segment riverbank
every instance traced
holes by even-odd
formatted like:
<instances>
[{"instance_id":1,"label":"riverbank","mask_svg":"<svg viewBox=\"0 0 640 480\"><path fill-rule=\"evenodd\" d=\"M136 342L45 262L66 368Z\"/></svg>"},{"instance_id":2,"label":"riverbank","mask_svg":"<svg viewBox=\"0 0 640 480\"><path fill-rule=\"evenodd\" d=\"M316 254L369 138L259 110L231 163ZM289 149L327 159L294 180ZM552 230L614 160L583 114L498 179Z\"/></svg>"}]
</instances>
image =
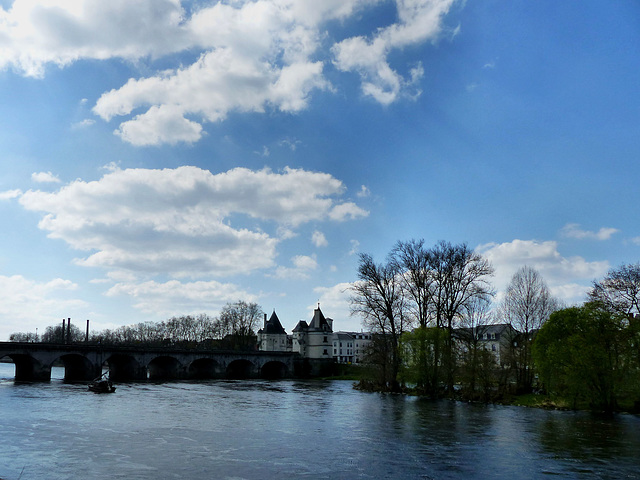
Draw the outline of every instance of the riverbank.
<instances>
[{"instance_id":1,"label":"riverbank","mask_svg":"<svg viewBox=\"0 0 640 480\"><path fill-rule=\"evenodd\" d=\"M640 402L630 398L618 399L617 408L612 412L605 412L592 408L586 400L576 400L564 397L533 393L518 395L505 394L487 400L467 398L458 391L452 395L430 396L419 392L414 388L405 386L398 392L392 392L404 395L431 399L435 400L444 399L469 403L524 407L548 410L571 411L581 411L597 413L622 413L636 415L640 415ZM354 380L354 389L366 392L393 393L379 388L375 383L364 381L356 376L355 372L351 372L351 376L339 377L333 377L332 379Z\"/></svg>"}]
</instances>

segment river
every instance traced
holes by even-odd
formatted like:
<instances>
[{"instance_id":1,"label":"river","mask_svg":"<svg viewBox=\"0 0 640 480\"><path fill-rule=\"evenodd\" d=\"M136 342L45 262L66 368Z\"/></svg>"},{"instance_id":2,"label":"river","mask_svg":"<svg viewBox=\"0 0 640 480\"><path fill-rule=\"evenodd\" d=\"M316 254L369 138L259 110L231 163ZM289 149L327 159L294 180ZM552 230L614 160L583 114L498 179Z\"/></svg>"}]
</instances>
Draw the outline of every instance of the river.
<instances>
[{"instance_id":1,"label":"river","mask_svg":"<svg viewBox=\"0 0 640 480\"><path fill-rule=\"evenodd\" d=\"M481 405L358 392L347 381L218 381L120 384L115 394L99 395L88 392L85 385L63 383L63 370L54 368L51 383L14 384L12 364L0 364L0 478L7 480L49 479L260 479L283 478L327 479L532 479L557 477L573 479L640 479L640 418L629 414L606 419L583 412L561 412L503 406Z\"/></svg>"}]
</instances>

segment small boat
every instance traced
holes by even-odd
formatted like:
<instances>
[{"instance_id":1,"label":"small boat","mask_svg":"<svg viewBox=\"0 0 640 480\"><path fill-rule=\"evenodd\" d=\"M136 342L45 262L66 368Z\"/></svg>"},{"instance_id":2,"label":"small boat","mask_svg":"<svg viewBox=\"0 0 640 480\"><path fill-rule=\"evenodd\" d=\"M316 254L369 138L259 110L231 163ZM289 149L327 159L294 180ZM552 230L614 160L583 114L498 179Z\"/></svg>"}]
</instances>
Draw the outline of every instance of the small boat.
<instances>
[{"instance_id":1,"label":"small boat","mask_svg":"<svg viewBox=\"0 0 640 480\"><path fill-rule=\"evenodd\" d=\"M105 372L102 376L98 377L89 383L88 387L89 391L96 393L115 393L116 388L108 378L108 372Z\"/></svg>"}]
</instances>

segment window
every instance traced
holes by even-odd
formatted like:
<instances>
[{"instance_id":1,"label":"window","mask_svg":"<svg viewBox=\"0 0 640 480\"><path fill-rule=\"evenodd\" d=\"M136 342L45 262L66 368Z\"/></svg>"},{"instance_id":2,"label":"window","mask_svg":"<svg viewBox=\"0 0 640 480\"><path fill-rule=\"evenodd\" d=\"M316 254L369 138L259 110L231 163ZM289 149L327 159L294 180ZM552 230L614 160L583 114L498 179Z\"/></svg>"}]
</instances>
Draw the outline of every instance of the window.
<instances>
[{"instance_id":1,"label":"window","mask_svg":"<svg viewBox=\"0 0 640 480\"><path fill-rule=\"evenodd\" d=\"M337 349L336 350L335 347L333 352L335 356L337 353Z\"/></svg>"},{"instance_id":2,"label":"window","mask_svg":"<svg viewBox=\"0 0 640 480\"><path fill-rule=\"evenodd\" d=\"M324 355L328 355L328 353L327 349L324 349L323 354Z\"/></svg>"},{"instance_id":3,"label":"window","mask_svg":"<svg viewBox=\"0 0 640 480\"><path fill-rule=\"evenodd\" d=\"M327 336L324 336L323 341L323 343L327 343L328 341Z\"/></svg>"},{"instance_id":4,"label":"window","mask_svg":"<svg viewBox=\"0 0 640 480\"><path fill-rule=\"evenodd\" d=\"M492 345L492 351L496 352L494 351L496 351L496 346L494 345Z\"/></svg>"}]
</instances>

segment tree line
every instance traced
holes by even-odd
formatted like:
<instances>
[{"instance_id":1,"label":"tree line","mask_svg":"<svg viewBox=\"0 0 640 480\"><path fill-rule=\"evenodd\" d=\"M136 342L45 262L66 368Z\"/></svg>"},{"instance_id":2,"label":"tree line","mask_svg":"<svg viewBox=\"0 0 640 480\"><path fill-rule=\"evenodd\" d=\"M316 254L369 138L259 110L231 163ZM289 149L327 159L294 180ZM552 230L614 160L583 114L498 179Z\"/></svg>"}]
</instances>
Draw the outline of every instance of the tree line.
<instances>
[{"instance_id":1,"label":"tree line","mask_svg":"<svg viewBox=\"0 0 640 480\"><path fill-rule=\"evenodd\" d=\"M376 263L370 254L360 254L356 281L351 290L350 305L352 314L362 317L364 325L375 334L367 356L367 368L359 384L361 388L397 392L410 388L420 394L435 397L445 396L487 401L503 399L511 395L538 392L572 399L573 406L588 405L592 408L607 410L618 408L618 398L640 400L640 337L638 333L640 308L640 264L624 266L610 271L602 281L595 281L585 305L568 308L552 296L539 271L525 265L514 274L501 300L496 302L491 280L495 270L487 260L464 244L456 245L442 241L430 247L422 240L398 241L383 263ZM487 349L489 335L500 344L499 355Z\"/></svg>"},{"instance_id":2,"label":"tree line","mask_svg":"<svg viewBox=\"0 0 640 480\"><path fill-rule=\"evenodd\" d=\"M251 302L240 301L233 303L226 303L218 316L213 317L206 314L178 316L159 322L144 322L90 333L89 342L96 344L125 346L130 345L156 347L161 346L217 348L251 350L256 348L256 333L264 314L262 309L258 304ZM61 324L46 327L44 333L36 339L34 334L20 333L12 333L9 341L38 341L48 343L65 343L68 334L72 343L86 341L85 334L76 325L72 324L70 333L64 332Z\"/></svg>"}]
</instances>

